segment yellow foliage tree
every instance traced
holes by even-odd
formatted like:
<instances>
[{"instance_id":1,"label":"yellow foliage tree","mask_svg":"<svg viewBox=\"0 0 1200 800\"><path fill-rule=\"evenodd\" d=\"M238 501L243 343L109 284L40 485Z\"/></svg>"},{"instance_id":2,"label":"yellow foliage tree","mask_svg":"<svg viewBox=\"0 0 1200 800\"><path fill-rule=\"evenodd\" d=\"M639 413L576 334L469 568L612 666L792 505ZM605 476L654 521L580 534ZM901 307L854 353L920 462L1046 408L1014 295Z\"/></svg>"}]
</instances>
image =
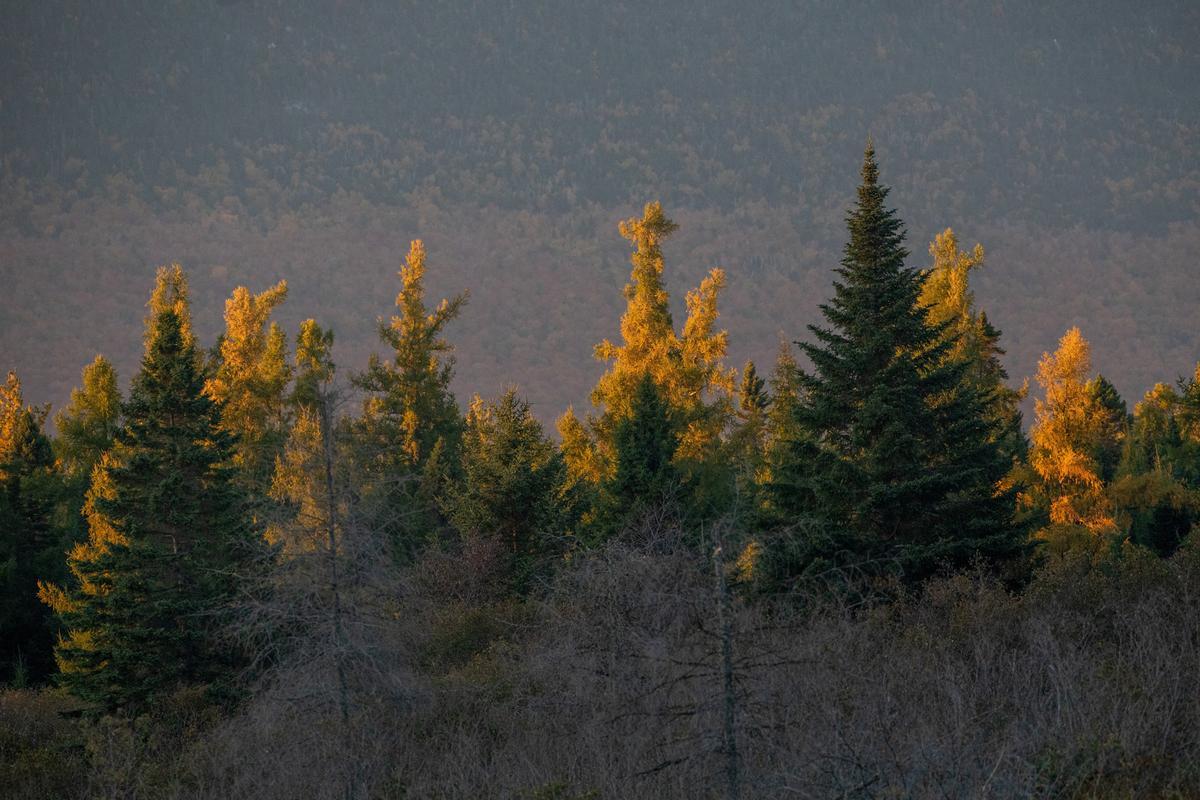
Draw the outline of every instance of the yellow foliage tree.
<instances>
[{"instance_id":1,"label":"yellow foliage tree","mask_svg":"<svg viewBox=\"0 0 1200 800\"><path fill-rule=\"evenodd\" d=\"M960 249L957 235L948 228L936 236L928 249L934 263L924 273L920 302L927 310L927 324L943 331L943 341L951 342L946 357L950 362L966 364L966 381L987 399L989 416L994 428L993 434L1001 443L1007 455L1016 461L1022 459L1025 443L1021 430L1020 405L1028 393L1028 384L1017 390L1007 386L1008 376L1001 361L1004 352L999 345L1000 332L990 324L985 314L977 308L974 293L970 285L971 274L984 266L985 254L982 245L976 244L970 253Z\"/></svg>"},{"instance_id":2,"label":"yellow foliage tree","mask_svg":"<svg viewBox=\"0 0 1200 800\"><path fill-rule=\"evenodd\" d=\"M161 312L173 311L179 316L185 348L195 344L190 309L189 287L185 273L181 265L175 262L169 266L162 266L157 269L155 286L147 304L149 312L145 320L145 346L149 347L154 321Z\"/></svg>"},{"instance_id":3,"label":"yellow foliage tree","mask_svg":"<svg viewBox=\"0 0 1200 800\"><path fill-rule=\"evenodd\" d=\"M971 272L983 267L985 255L982 245L976 244L971 253L960 251L956 234L949 228L936 235L928 249L934 264L927 270L919 302L928 309L928 321L932 326L945 327L948 334L958 336L949 355L956 360L966 361L974 359L981 345L978 313L976 312L974 295L969 282Z\"/></svg>"},{"instance_id":4,"label":"yellow foliage tree","mask_svg":"<svg viewBox=\"0 0 1200 800\"><path fill-rule=\"evenodd\" d=\"M269 496L289 510L284 519L267 527L268 541L280 546L286 555L315 551L327 544L323 539L334 520L324 469L332 453L325 449L333 446L331 429L334 367L332 359L333 334L310 319L302 323L297 339L295 361L297 373L296 387L291 398L295 409L295 417L286 441L276 459Z\"/></svg>"},{"instance_id":5,"label":"yellow foliage tree","mask_svg":"<svg viewBox=\"0 0 1200 800\"><path fill-rule=\"evenodd\" d=\"M20 422L25 410L20 380L15 371L9 371L4 385L0 387L0 463L7 461L15 449ZM5 477L3 471L0 471L0 480Z\"/></svg>"},{"instance_id":6,"label":"yellow foliage tree","mask_svg":"<svg viewBox=\"0 0 1200 800\"><path fill-rule=\"evenodd\" d=\"M1090 380L1091 363L1090 347L1077 327L1066 332L1054 354L1045 353L1039 364L1037 379L1045 394L1044 398L1036 401L1036 421L1031 431L1032 449L1030 456L1031 464L1043 482L1049 499L1049 514L1053 529L1085 529L1093 534L1111 533L1117 530L1112 506L1105 490L1096 453L1101 449L1108 425L1107 414L1097 401ZM1055 531L1044 531L1043 535L1053 535Z\"/></svg>"},{"instance_id":7,"label":"yellow foliage tree","mask_svg":"<svg viewBox=\"0 0 1200 800\"><path fill-rule=\"evenodd\" d=\"M282 441L286 427L284 393L291 376L284 333L276 323L268 323L271 313L286 299L287 281L281 282L256 296L245 287L238 287L225 304L225 332L220 343L220 359L215 375L207 381L204 392L221 406L222 425L238 437L236 461L254 485L266 479Z\"/></svg>"},{"instance_id":8,"label":"yellow foliage tree","mask_svg":"<svg viewBox=\"0 0 1200 800\"><path fill-rule=\"evenodd\" d=\"M718 442L731 414L735 372L722 365L728 342L728 332L715 330L718 314L718 299L725 282L724 271L715 268L686 299L688 317L680 334L675 332L663 278L664 264L661 243L679 227L664 215L660 202L646 204L642 217L628 219L619 225L620 234L634 244L631 278L623 291L628 304L621 321L621 344L606 339L595 347L595 357L609 365L590 396L593 404L602 414L585 426L570 409L558 422L571 475L597 481L610 469L611 434L616 422L629 416L638 383L644 375L650 375L684 426L676 459L699 460Z\"/></svg>"}]
</instances>

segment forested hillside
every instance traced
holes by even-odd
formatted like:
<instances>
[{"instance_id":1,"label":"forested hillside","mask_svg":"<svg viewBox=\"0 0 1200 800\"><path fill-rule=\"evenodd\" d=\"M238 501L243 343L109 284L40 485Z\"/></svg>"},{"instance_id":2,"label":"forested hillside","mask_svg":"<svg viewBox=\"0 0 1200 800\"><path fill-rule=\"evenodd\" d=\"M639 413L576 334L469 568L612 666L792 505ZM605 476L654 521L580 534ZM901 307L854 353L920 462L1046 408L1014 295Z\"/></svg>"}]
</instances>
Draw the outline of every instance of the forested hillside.
<instances>
[{"instance_id":1,"label":"forested hillside","mask_svg":"<svg viewBox=\"0 0 1200 800\"><path fill-rule=\"evenodd\" d=\"M348 1L91 3L12 3L0 34L0 151L3 155L0 277L4 282L0 353L23 372L31 397L62 404L77 370L103 342L120 367L133 368L137 342L125 335L133 302L156 265L179 260L193 275L199 329L214 333L229 281L265 286L286 275L293 288L286 321L318 309L337 325L343 357L364 358L407 240L420 236L438 253L430 281L446 293L470 286L477 297L462 317L460 394L520 382L545 420L583 397L596 373L588 355L616 304L624 262L612 222L657 198L673 209L683 228L671 246L681 289L715 265L730 274L726 316L736 357L768 358L779 340L813 320L837 257L847 175L870 132L893 173L894 201L910 224L916 263L935 233L949 226L990 253L978 289L993 319L1005 332L1011 374L1023 379L1068 322L1082 324L1096 345L1097 360L1125 393L1136 396L1165 375L1187 373L1197 345L1195 260L1198 192L1197 9L1188 3L931 3L903 11L881 2L847 14L838 3L679 4L521 3L395 4Z\"/></svg>"},{"instance_id":2,"label":"forested hillside","mask_svg":"<svg viewBox=\"0 0 1200 800\"><path fill-rule=\"evenodd\" d=\"M1200 784L1200 122L1200 7L1188 3L878 2L519 3L236 0L98 3L21 0L6 7L0 38L0 791L13 799L620 800L627 798L1195 798Z\"/></svg>"}]
</instances>

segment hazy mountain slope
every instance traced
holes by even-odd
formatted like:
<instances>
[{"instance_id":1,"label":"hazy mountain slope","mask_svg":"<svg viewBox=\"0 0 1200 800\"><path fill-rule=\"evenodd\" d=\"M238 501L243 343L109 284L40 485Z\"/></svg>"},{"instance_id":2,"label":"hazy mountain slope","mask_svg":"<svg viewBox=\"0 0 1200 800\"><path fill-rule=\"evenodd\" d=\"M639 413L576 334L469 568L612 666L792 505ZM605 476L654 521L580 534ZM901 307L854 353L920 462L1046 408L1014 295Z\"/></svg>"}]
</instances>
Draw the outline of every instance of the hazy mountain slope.
<instances>
[{"instance_id":1,"label":"hazy mountain slope","mask_svg":"<svg viewBox=\"0 0 1200 800\"><path fill-rule=\"evenodd\" d=\"M179 259L193 272L202 331L216 333L223 298L238 281L261 288L282 275L294 286L285 317L315 316L335 325L345 365L357 367L373 344L373 319L388 310L397 285L390 277L410 237L428 238L434 291L473 290L472 303L452 335L461 350L459 391L495 392L503 380L522 384L544 417L584 398L598 370L590 345L616 331L626 261L615 222L660 197L685 226L668 251L671 287L680 296L712 264L727 267L730 287L724 307L735 357L769 358L779 333L799 337L827 291L863 141L872 132L919 265L931 234L948 224L991 253L979 290L990 315L1005 331L1013 375L1024 376L1067 326L1079 322L1094 343L1098 364L1130 396L1190 368L1200 356L1200 219L1199 9L1193 4L979 2L918 4L844 3L501 3L251 2L49 2L11 4L0 40L0 150L4 155L0 210L0 366L21 369L30 396L60 402L95 349L131 368L139 349L138 323L154 263Z\"/></svg>"}]
</instances>

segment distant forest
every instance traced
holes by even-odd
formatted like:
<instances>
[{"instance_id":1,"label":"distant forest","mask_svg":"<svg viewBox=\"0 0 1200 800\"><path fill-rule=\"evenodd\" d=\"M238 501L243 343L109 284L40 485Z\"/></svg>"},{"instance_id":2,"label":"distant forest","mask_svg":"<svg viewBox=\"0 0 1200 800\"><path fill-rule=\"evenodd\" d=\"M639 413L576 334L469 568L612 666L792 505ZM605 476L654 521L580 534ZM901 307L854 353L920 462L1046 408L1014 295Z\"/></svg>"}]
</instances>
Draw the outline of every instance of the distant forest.
<instances>
[{"instance_id":1,"label":"distant forest","mask_svg":"<svg viewBox=\"0 0 1200 800\"><path fill-rule=\"evenodd\" d=\"M1195 40L1200 12L1189 3L930 3L902 11L880 2L848 15L837 3L676 4L438 3L406 6L362 1L79 3L10 3L0 47L0 271L8 296L0 325L0 353L22 369L30 396L62 404L76 372L102 342L127 374L136 364L137 343L127 335L141 288L159 264L181 262L192 275L199 330L215 334L228 282L266 285L287 276L295 306L317 309L337 328L345 358L364 359L408 239L423 238L438 255L430 285L447 295L470 285L479 299L463 315L458 392L464 395L519 381L544 420L583 398L595 375L588 354L617 305L625 260L611 223L659 199L683 225L672 245L679 293L716 265L732 276L724 312L737 360L770 358L778 343L813 320L838 254L848 175L868 133L874 135L914 239L914 266L924 265L924 242L948 226L990 253L977 290L1006 336L1010 372L1024 379L1067 324L1080 324L1096 347L1097 361L1126 395L1138 396L1164 375L1187 373L1200 342L1195 325L1198 176Z\"/></svg>"}]
</instances>

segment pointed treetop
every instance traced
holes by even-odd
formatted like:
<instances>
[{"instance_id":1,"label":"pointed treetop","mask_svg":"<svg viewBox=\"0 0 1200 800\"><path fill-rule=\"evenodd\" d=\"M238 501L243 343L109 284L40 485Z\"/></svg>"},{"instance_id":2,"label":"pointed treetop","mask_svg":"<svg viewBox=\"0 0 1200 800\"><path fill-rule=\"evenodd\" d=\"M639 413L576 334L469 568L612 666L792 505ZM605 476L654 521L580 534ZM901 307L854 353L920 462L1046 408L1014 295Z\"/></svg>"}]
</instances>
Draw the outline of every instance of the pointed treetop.
<instances>
[{"instance_id":1,"label":"pointed treetop","mask_svg":"<svg viewBox=\"0 0 1200 800\"><path fill-rule=\"evenodd\" d=\"M422 352L417 354L423 363L417 366L422 367L430 363L423 349L428 346L430 352L450 351L450 346L439 338L442 328L459 314L467 299L468 293L464 292L453 298L443 299L433 313L429 313L424 302L425 290L424 283L426 252L422 239L411 240L409 252L399 272L402 286L395 303L400 312L400 316L392 316L390 326L385 325L381 330L382 337L399 350L402 341L408 339L408 346Z\"/></svg>"},{"instance_id":2,"label":"pointed treetop","mask_svg":"<svg viewBox=\"0 0 1200 800\"><path fill-rule=\"evenodd\" d=\"M878 184L879 170L873 138L873 136L868 135L860 174L864 186L868 185L873 186Z\"/></svg>"},{"instance_id":3,"label":"pointed treetop","mask_svg":"<svg viewBox=\"0 0 1200 800\"><path fill-rule=\"evenodd\" d=\"M188 282L182 266L176 262L168 266L160 266L157 271L155 287L147 304L149 313L145 320L145 345L148 353L158 316L165 311L172 311L178 316L180 332L186 345L190 346L195 343L192 331Z\"/></svg>"},{"instance_id":4,"label":"pointed treetop","mask_svg":"<svg viewBox=\"0 0 1200 800\"><path fill-rule=\"evenodd\" d=\"M23 398L20 380L15 371L9 371L4 386L0 386L0 459L3 459L11 448L14 441L19 418L24 408Z\"/></svg>"}]
</instances>

